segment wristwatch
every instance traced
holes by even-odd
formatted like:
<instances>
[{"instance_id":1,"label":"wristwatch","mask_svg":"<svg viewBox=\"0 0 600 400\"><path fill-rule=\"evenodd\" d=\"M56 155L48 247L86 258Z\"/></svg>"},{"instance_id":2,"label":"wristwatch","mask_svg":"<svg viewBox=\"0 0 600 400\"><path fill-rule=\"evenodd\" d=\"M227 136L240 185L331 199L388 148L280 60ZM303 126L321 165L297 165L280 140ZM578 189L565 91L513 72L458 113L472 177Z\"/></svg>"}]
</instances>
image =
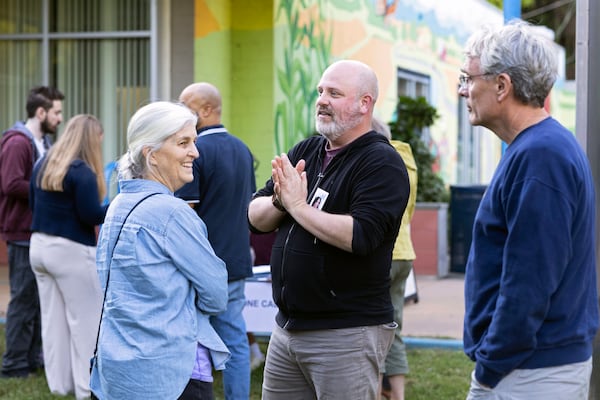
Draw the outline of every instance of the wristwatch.
<instances>
[{"instance_id":1,"label":"wristwatch","mask_svg":"<svg viewBox=\"0 0 600 400\"><path fill-rule=\"evenodd\" d=\"M275 192L272 196L272 203L275 208L282 212L286 212L286 210L282 204L281 203L276 193Z\"/></svg>"}]
</instances>

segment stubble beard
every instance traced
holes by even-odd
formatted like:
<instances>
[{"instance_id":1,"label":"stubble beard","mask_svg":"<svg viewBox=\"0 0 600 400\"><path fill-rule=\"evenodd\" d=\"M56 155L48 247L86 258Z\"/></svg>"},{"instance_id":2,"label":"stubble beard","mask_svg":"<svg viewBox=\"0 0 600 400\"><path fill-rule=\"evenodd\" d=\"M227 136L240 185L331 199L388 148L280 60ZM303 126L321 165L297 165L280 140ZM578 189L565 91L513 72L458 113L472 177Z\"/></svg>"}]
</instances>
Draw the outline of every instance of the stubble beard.
<instances>
[{"instance_id":1,"label":"stubble beard","mask_svg":"<svg viewBox=\"0 0 600 400\"><path fill-rule=\"evenodd\" d=\"M57 129L57 125L52 126L48 123L48 119L46 117L41 123L41 129L44 134L55 134Z\"/></svg>"},{"instance_id":2,"label":"stubble beard","mask_svg":"<svg viewBox=\"0 0 600 400\"><path fill-rule=\"evenodd\" d=\"M361 116L358 112L354 112L345 120L340 120L333 114L331 114L331 122L325 122L320 120L317 113L315 126L318 133L323 136L331 142L335 141L344 135L348 131L359 125Z\"/></svg>"}]
</instances>

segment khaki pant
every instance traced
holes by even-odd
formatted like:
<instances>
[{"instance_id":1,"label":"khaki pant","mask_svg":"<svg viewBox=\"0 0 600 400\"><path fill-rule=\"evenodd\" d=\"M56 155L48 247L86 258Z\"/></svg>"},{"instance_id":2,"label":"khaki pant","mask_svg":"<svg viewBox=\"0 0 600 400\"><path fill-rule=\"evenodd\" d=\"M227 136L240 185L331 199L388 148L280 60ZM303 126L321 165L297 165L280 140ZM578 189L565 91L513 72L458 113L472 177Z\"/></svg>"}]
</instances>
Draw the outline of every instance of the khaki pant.
<instances>
[{"instance_id":1,"label":"khaki pant","mask_svg":"<svg viewBox=\"0 0 600 400\"><path fill-rule=\"evenodd\" d=\"M493 389L482 387L472 373L471 386L466 400L588 400L589 387L592 368L592 358L584 362L537 369L518 369L513 371L500 381L498 385Z\"/></svg>"},{"instance_id":2,"label":"khaki pant","mask_svg":"<svg viewBox=\"0 0 600 400\"><path fill-rule=\"evenodd\" d=\"M95 261L96 247L88 246L60 237L34 232L31 238L30 255L31 265L36 277L40 298L42 329L42 338L46 377L50 391L55 394L65 395L73 392L77 399L89 398L90 361L95 345L102 303L102 296Z\"/></svg>"},{"instance_id":3,"label":"khaki pant","mask_svg":"<svg viewBox=\"0 0 600 400\"><path fill-rule=\"evenodd\" d=\"M379 377L383 370L386 355L393 340L396 323L340 329L333 329L310 331L288 331L275 326L270 339L265 365L262 396L262 400L308 400L312 399L369 400L378 399Z\"/></svg>"},{"instance_id":4,"label":"khaki pant","mask_svg":"<svg viewBox=\"0 0 600 400\"><path fill-rule=\"evenodd\" d=\"M394 319L398 326L395 332L394 340L386 358L385 367L386 376L403 375L408 374L409 369L405 345L402 338L402 330L403 310L405 298L405 290L406 282L413 265L413 260L393 260L391 266L390 275L391 281L390 294L394 308Z\"/></svg>"}]
</instances>

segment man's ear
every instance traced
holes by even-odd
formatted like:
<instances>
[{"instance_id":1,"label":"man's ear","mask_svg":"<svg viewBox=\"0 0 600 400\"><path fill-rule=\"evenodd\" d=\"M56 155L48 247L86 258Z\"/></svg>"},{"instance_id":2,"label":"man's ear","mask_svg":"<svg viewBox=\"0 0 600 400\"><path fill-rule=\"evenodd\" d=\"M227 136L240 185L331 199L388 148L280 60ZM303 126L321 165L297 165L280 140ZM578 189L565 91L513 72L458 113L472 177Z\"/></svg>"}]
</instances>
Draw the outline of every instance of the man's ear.
<instances>
[{"instance_id":1,"label":"man's ear","mask_svg":"<svg viewBox=\"0 0 600 400\"><path fill-rule=\"evenodd\" d=\"M47 114L47 111L41 106L40 106L36 109L35 113L35 117L39 120L41 121L44 120Z\"/></svg>"},{"instance_id":2,"label":"man's ear","mask_svg":"<svg viewBox=\"0 0 600 400\"><path fill-rule=\"evenodd\" d=\"M213 109L211 105L207 104L200 108L200 116L202 119L206 119L211 114Z\"/></svg>"},{"instance_id":3,"label":"man's ear","mask_svg":"<svg viewBox=\"0 0 600 400\"><path fill-rule=\"evenodd\" d=\"M496 77L496 81L497 97L499 102L506 100L509 95L513 90L513 86L512 81L509 75L505 73L501 73Z\"/></svg>"},{"instance_id":4,"label":"man's ear","mask_svg":"<svg viewBox=\"0 0 600 400\"><path fill-rule=\"evenodd\" d=\"M366 94L361 97L360 102L361 110L362 108L365 113L370 109L370 106L373 102L373 98L370 94Z\"/></svg>"}]
</instances>

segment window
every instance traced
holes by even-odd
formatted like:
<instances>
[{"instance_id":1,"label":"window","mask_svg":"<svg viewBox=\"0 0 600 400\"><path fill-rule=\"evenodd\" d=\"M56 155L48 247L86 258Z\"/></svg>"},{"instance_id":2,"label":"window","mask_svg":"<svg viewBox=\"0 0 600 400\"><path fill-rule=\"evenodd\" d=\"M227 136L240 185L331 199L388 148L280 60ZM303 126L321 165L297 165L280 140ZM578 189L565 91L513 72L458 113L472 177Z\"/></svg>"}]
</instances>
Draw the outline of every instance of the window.
<instances>
[{"instance_id":1,"label":"window","mask_svg":"<svg viewBox=\"0 0 600 400\"><path fill-rule=\"evenodd\" d=\"M398 96L406 96L414 98L421 97L425 97L429 102L430 96L430 79L428 76L398 68Z\"/></svg>"},{"instance_id":2,"label":"window","mask_svg":"<svg viewBox=\"0 0 600 400\"><path fill-rule=\"evenodd\" d=\"M156 7L156 0L0 0L0 68L0 129L4 130L18 120L26 118L25 105L28 90L35 85L46 85L55 86L65 94L63 110L65 120L77 114L88 113L97 116L102 122L105 130L104 149L105 160L111 160L124 152L127 122L139 106L155 98L156 81L154 68L156 19L152 12Z\"/></svg>"},{"instance_id":3,"label":"window","mask_svg":"<svg viewBox=\"0 0 600 400\"><path fill-rule=\"evenodd\" d=\"M430 89L430 78L429 76L417 73L407 70L399 68L398 71L398 97L405 96L413 98L424 97L429 103L431 98ZM430 131L428 127L425 127L420 133L421 138L429 147L432 145L431 140Z\"/></svg>"},{"instance_id":4,"label":"window","mask_svg":"<svg viewBox=\"0 0 600 400\"><path fill-rule=\"evenodd\" d=\"M480 172L481 168L480 151L481 146L480 141L482 135L481 128L472 126L469 121L465 98L459 95L458 104L458 121L459 125L458 129L457 148L457 184L465 185L476 184L480 182Z\"/></svg>"}]
</instances>

